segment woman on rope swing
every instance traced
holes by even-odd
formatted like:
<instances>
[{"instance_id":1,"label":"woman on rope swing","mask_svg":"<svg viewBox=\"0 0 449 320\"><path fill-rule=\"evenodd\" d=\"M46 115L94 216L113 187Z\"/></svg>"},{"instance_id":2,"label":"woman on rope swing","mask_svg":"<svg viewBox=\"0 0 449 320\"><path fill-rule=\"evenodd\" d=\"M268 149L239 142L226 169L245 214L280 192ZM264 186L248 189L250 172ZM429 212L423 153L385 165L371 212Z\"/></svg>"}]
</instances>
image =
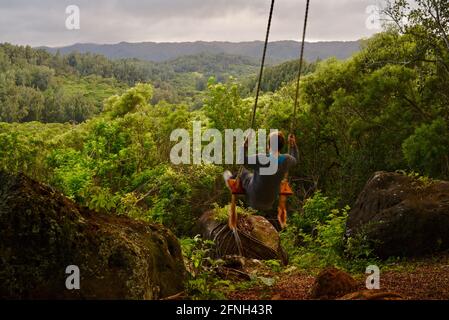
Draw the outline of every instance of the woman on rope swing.
<instances>
[{"instance_id":1,"label":"woman on rope swing","mask_svg":"<svg viewBox=\"0 0 449 320\"><path fill-rule=\"evenodd\" d=\"M243 149L246 168L242 166L238 173L234 175L229 171L224 172L224 177L226 184L232 193L228 224L229 228L237 235L237 229L238 219L236 209L237 196L241 194L246 194L249 206L260 211L271 211L277 195L279 195L278 215L277 219L281 229L285 228L287 224L287 208L286 210L287 197L293 194L288 182L288 171L298 163L298 150L296 142L296 137L292 134L288 136L289 154L280 154L285 142L285 138L283 134L279 132L274 134L270 134L269 140L268 155L272 161L277 161L278 166L277 171L273 174L262 175L261 172L263 165L259 160L261 155L255 155L248 157L247 152L249 139L246 140ZM309 10L310 0L307 0L303 30L295 99L294 108L290 131L292 133L295 132L295 127L296 115L298 107L300 82L304 57L304 53L306 32ZM275 0L272 0L264 46L259 77L257 86L255 102L252 115L251 128L254 130L256 114L261 87L264 67L267 50ZM252 174L246 167L253 170ZM261 157L266 159L266 154Z\"/></svg>"},{"instance_id":2,"label":"woman on rope swing","mask_svg":"<svg viewBox=\"0 0 449 320\"><path fill-rule=\"evenodd\" d=\"M268 151L266 154L257 154L248 156L248 146L250 137L247 138L244 145L241 149L240 154L243 154L244 164L239 175L234 175L229 171L225 171L223 175L228 188L233 192L233 186L229 183L238 177L246 195L247 203L251 208L259 211L268 213L272 212L274 204L278 195L282 193L283 182L288 175L289 170L298 164L298 149L295 136L291 133L288 138L289 150L289 154L282 154L281 152L285 144L285 135L281 132L275 132L270 134L269 138ZM260 160L268 158L271 161L277 161L277 171L272 174L261 174L261 169L270 166L270 162L262 164ZM286 218L278 218L281 228L285 227ZM252 169L251 173L248 169Z\"/></svg>"}]
</instances>

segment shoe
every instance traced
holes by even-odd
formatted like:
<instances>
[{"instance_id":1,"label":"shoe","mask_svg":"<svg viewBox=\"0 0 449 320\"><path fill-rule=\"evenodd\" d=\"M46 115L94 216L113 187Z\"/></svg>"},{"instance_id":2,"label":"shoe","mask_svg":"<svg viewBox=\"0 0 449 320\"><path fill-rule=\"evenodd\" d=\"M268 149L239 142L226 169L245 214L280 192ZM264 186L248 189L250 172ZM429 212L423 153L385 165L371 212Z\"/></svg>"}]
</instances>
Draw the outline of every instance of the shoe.
<instances>
[{"instance_id":1,"label":"shoe","mask_svg":"<svg viewBox=\"0 0 449 320\"><path fill-rule=\"evenodd\" d=\"M231 179L233 175L231 171L227 170L223 173L223 177L226 185L230 190L231 188L229 184L229 179Z\"/></svg>"}]
</instances>

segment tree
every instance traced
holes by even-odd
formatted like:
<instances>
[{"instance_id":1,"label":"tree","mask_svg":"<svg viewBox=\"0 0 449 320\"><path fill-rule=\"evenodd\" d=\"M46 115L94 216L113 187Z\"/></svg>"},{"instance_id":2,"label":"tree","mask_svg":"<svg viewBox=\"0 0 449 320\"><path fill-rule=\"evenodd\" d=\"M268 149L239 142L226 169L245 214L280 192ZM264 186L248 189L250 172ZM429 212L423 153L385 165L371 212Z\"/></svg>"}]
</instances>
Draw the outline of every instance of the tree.
<instances>
[{"instance_id":1,"label":"tree","mask_svg":"<svg viewBox=\"0 0 449 320\"><path fill-rule=\"evenodd\" d=\"M449 74L449 65L448 61L449 51L449 7L446 0L416 0L412 5L412 1L404 0L392 0L387 2L387 5L383 12L391 18L401 33L413 35L423 49L429 52L431 58L435 59L437 63L444 67L445 71Z\"/></svg>"},{"instance_id":2,"label":"tree","mask_svg":"<svg viewBox=\"0 0 449 320\"><path fill-rule=\"evenodd\" d=\"M47 90L50 86L51 85L54 74L54 70L50 69L49 67L43 66L40 66L33 68L31 72L31 86L41 91L43 91Z\"/></svg>"},{"instance_id":3,"label":"tree","mask_svg":"<svg viewBox=\"0 0 449 320\"><path fill-rule=\"evenodd\" d=\"M446 122L439 117L430 124L424 124L415 130L414 134L405 140L402 147L406 160L411 168L430 176L438 178L445 177L449 174L449 134Z\"/></svg>"},{"instance_id":4,"label":"tree","mask_svg":"<svg viewBox=\"0 0 449 320\"><path fill-rule=\"evenodd\" d=\"M110 111L114 117L122 116L128 113L136 111L139 107L142 108L147 108L148 104L152 97L153 93L153 87L149 84L137 84L136 86L126 91L121 97L115 96L109 99L106 103L105 110Z\"/></svg>"},{"instance_id":5,"label":"tree","mask_svg":"<svg viewBox=\"0 0 449 320\"><path fill-rule=\"evenodd\" d=\"M239 128L245 130L250 126L250 100L243 100L240 95L239 86L235 83L224 84L216 83L214 78L210 78L208 85L208 94L204 104L203 110L211 122L209 126L222 131L226 129L235 129Z\"/></svg>"}]
</instances>

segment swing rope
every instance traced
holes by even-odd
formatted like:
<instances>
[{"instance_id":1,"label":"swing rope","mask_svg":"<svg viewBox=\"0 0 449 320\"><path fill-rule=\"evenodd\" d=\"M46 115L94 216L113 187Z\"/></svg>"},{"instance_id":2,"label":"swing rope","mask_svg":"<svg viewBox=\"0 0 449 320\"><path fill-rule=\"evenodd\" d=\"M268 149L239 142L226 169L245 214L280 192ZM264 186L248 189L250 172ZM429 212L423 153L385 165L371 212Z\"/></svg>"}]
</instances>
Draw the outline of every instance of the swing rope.
<instances>
[{"instance_id":1,"label":"swing rope","mask_svg":"<svg viewBox=\"0 0 449 320\"><path fill-rule=\"evenodd\" d=\"M252 112L251 123L250 129L255 129L256 116L258 105L260 95L264 69L265 65L266 56L269 42L269 37L272 23L273 11L274 13L275 0L272 0L270 10L267 27L266 32L262 57L260 69L256 92L255 101ZM242 164L238 171L237 175L236 180L239 181L244 168Z\"/></svg>"},{"instance_id":2,"label":"swing rope","mask_svg":"<svg viewBox=\"0 0 449 320\"><path fill-rule=\"evenodd\" d=\"M302 37L299 66L297 79L296 86L295 98L294 107L291 123L290 132L294 133L296 129L295 123L296 125L296 117L298 106L299 98L300 82L302 74L304 55L305 42L307 26L308 22L309 9L310 5L310 0L307 0L306 7L304 23Z\"/></svg>"},{"instance_id":3,"label":"swing rope","mask_svg":"<svg viewBox=\"0 0 449 320\"><path fill-rule=\"evenodd\" d=\"M275 2L275 0L272 0L271 5L266 34L263 52L258 82L257 86L255 102L254 104L251 123L251 129L254 129L255 126L256 114L261 89L261 85L263 77L263 73L265 64L267 50L269 42L269 38L272 20Z\"/></svg>"},{"instance_id":4,"label":"swing rope","mask_svg":"<svg viewBox=\"0 0 449 320\"><path fill-rule=\"evenodd\" d=\"M310 3L310 0L307 0L305 14L301 45L299 66L296 84L296 88L293 113L291 121L290 130L290 134L295 134L296 128L296 117L299 101L299 96L300 82L302 74L304 55L305 42L308 19ZM287 224L287 197L293 195L294 193L290 186L289 181L289 175L287 171L286 173L280 187L281 191L279 196L278 213L278 220L281 226L281 228L285 228ZM289 141L288 146L289 154L291 146Z\"/></svg>"},{"instance_id":5,"label":"swing rope","mask_svg":"<svg viewBox=\"0 0 449 320\"><path fill-rule=\"evenodd\" d=\"M261 88L261 86L267 51L272 20L275 3L275 0L271 0L271 4L266 33L261 63L259 77L257 84L256 94L255 101L252 112L251 123L251 129L255 128L256 115ZM244 190L240 179L244 169L244 165L241 165L239 169L236 177L233 181L233 190L232 194L228 225L236 234L237 230L237 217L236 210L237 194L244 194ZM241 249L239 246L239 253Z\"/></svg>"}]
</instances>

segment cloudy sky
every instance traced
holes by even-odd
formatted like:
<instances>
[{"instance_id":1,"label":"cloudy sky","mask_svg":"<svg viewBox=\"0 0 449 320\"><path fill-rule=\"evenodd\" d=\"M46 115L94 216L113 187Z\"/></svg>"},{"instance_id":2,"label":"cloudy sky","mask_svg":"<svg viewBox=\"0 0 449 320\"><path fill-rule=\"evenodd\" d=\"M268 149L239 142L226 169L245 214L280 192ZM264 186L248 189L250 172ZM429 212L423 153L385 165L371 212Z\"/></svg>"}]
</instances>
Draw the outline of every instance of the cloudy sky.
<instances>
[{"instance_id":1,"label":"cloudy sky","mask_svg":"<svg viewBox=\"0 0 449 320\"><path fill-rule=\"evenodd\" d=\"M240 41L263 40L271 0L47 0L0 0L0 42L8 42L18 44L60 46L83 42L105 43L154 41L161 42L194 41L199 40ZM370 6L382 5L382 0L311 0L310 22L308 32L308 41L335 40L354 40L369 36L378 31L371 22L372 18L367 10ZM306 0L277 0L270 40L299 40L305 5ZM77 5L80 10L80 30L66 30L66 7L70 5Z\"/></svg>"}]
</instances>

